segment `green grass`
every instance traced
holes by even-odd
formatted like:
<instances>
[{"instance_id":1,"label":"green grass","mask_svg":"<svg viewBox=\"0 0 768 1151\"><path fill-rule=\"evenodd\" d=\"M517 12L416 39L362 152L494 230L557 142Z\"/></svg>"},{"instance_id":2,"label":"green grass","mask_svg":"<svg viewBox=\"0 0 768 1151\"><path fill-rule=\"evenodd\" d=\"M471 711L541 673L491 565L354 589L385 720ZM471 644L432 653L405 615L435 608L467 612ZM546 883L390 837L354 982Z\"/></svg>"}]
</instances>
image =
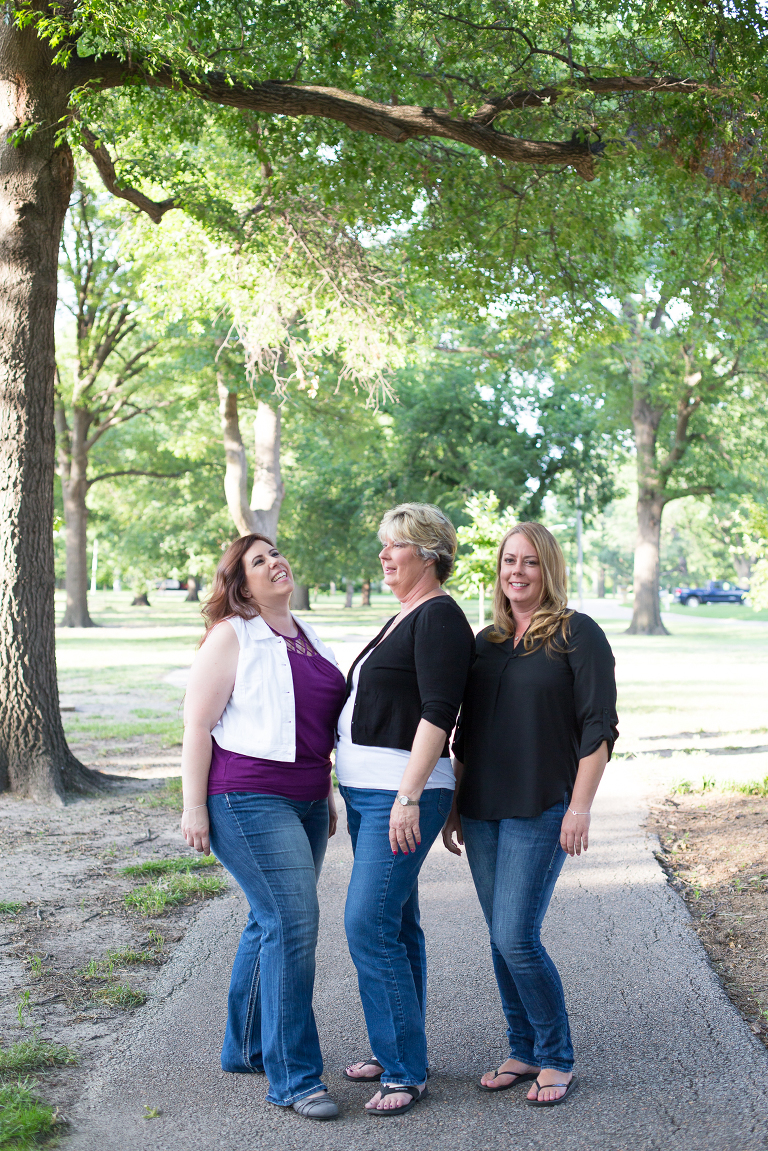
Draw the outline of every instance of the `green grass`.
<instances>
[{"instance_id":1,"label":"green grass","mask_svg":"<svg viewBox=\"0 0 768 1151\"><path fill-rule=\"evenodd\" d=\"M125 895L125 903L128 908L150 917L162 915L169 908L184 902L191 898L213 898L228 888L225 879L215 876L203 876L184 873L171 873L154 882L150 882Z\"/></svg>"},{"instance_id":2,"label":"green grass","mask_svg":"<svg viewBox=\"0 0 768 1151\"><path fill-rule=\"evenodd\" d=\"M146 795L139 797L138 803L148 808L169 807L181 810L183 805L182 780L180 776L169 778L163 787Z\"/></svg>"},{"instance_id":3,"label":"green grass","mask_svg":"<svg viewBox=\"0 0 768 1151\"><path fill-rule=\"evenodd\" d=\"M669 607L661 609L666 613L685 615L689 617L700 614L709 619L732 619L752 622L757 621L768 622L768 609L754 610L749 605L729 604L701 604L696 609L676 603L672 603Z\"/></svg>"},{"instance_id":4,"label":"green grass","mask_svg":"<svg viewBox=\"0 0 768 1151\"><path fill-rule=\"evenodd\" d=\"M19 1079L14 1082L0 1083L0 1149L11 1151L28 1151L39 1146L41 1140L53 1132L57 1124L55 1113L52 1108L40 1100L33 1092L34 1083L28 1079Z\"/></svg>"},{"instance_id":5,"label":"green grass","mask_svg":"<svg viewBox=\"0 0 768 1151\"><path fill-rule=\"evenodd\" d=\"M164 940L162 936L152 932L154 946L150 949L137 950L128 946L118 949L109 949L103 959L92 959L79 973L84 979L103 978L111 978L116 967L120 967L161 962Z\"/></svg>"},{"instance_id":6,"label":"green grass","mask_svg":"<svg viewBox=\"0 0 768 1151\"><path fill-rule=\"evenodd\" d=\"M142 1005L147 1001L147 995L143 992L132 988L127 984L116 982L94 990L92 994L92 999L110 1006L126 1010Z\"/></svg>"},{"instance_id":7,"label":"green grass","mask_svg":"<svg viewBox=\"0 0 768 1151\"><path fill-rule=\"evenodd\" d=\"M703 794L709 791L718 791L722 793L737 793L753 796L764 797L768 796L768 775L761 780L754 780L742 782L730 780L718 781L712 777L704 776L701 785L697 787L693 781L687 779L675 780L670 789L672 794Z\"/></svg>"},{"instance_id":8,"label":"green grass","mask_svg":"<svg viewBox=\"0 0 768 1151\"><path fill-rule=\"evenodd\" d=\"M0 914L7 915L16 915L22 910L23 904L18 902L10 901L0 901Z\"/></svg>"},{"instance_id":9,"label":"green grass","mask_svg":"<svg viewBox=\"0 0 768 1151\"><path fill-rule=\"evenodd\" d=\"M93 739L130 739L146 735L160 736L165 747L181 743L183 735L183 723L180 717L162 720L144 721L94 721L93 717L82 719L72 719L65 716L64 721L65 732L70 738L74 736Z\"/></svg>"},{"instance_id":10,"label":"green grass","mask_svg":"<svg viewBox=\"0 0 768 1151\"><path fill-rule=\"evenodd\" d=\"M122 868L122 873L130 876L137 877L172 874L173 873L187 873L192 870L197 870L218 865L218 861L214 855L205 856L200 855L165 859L155 859Z\"/></svg>"},{"instance_id":11,"label":"green grass","mask_svg":"<svg viewBox=\"0 0 768 1151\"><path fill-rule=\"evenodd\" d=\"M38 1033L32 1037L16 1043L6 1049L0 1049L0 1076L15 1075L22 1073L41 1070L50 1067L76 1064L78 1060L76 1053L68 1047L41 1040Z\"/></svg>"}]
</instances>

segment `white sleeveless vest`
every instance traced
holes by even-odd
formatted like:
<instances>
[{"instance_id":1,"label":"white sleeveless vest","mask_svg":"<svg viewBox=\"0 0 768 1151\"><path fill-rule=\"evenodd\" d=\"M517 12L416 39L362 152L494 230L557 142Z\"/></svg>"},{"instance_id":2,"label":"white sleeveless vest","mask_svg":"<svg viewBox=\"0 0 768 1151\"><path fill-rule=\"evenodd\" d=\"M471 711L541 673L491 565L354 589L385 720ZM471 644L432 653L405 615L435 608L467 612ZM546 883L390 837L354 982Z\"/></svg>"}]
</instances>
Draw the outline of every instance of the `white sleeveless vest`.
<instances>
[{"instance_id":1,"label":"white sleeveless vest","mask_svg":"<svg viewBox=\"0 0 768 1151\"><path fill-rule=\"evenodd\" d=\"M240 648L233 692L218 722L211 733L219 746L232 752L273 760L291 762L296 758L295 703L292 674L285 639L275 635L260 616L248 621L234 615L228 619L237 634ZM305 633L319 654L338 667L332 650L321 641L312 627L294 616L297 623Z\"/></svg>"}]
</instances>

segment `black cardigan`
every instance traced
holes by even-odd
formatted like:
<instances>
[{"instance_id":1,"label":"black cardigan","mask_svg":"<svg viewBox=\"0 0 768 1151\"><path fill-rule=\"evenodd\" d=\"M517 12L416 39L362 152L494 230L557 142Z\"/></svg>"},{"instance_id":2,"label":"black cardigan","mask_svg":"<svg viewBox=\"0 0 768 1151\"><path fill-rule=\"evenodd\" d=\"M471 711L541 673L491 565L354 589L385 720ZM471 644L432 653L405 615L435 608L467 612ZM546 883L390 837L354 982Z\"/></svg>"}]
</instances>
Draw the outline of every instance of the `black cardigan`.
<instances>
[{"instance_id":1,"label":"black cardigan","mask_svg":"<svg viewBox=\"0 0 768 1151\"><path fill-rule=\"evenodd\" d=\"M458 800L460 814L482 820L536 816L571 794L580 759L592 754L606 740L609 759L617 736L615 661L604 632L589 616L576 612L570 618L570 632L566 651L548 655L542 646L526 655L522 640L515 650L512 638L500 644L487 640L488 628L477 638L477 656L470 673L453 751L465 767Z\"/></svg>"},{"instance_id":2,"label":"black cardigan","mask_svg":"<svg viewBox=\"0 0 768 1151\"><path fill-rule=\"evenodd\" d=\"M407 615L383 641L379 642L390 625L391 619L354 661L347 678L348 696L351 692L354 668L367 653L372 652L361 669L351 724L352 743L411 751L418 724L422 718L443 729L448 737L455 724L475 650L474 634L463 612L449 596L440 596L426 601ZM449 754L447 737L443 755Z\"/></svg>"}]
</instances>

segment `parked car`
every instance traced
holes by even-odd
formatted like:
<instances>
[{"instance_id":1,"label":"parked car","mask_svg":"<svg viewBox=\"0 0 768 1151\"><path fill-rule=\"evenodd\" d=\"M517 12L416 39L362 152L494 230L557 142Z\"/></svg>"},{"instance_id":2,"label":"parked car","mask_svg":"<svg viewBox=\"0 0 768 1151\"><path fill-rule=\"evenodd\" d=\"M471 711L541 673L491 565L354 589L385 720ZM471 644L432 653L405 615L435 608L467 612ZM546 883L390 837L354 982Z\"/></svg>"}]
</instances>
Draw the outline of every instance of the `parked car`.
<instances>
[{"instance_id":1,"label":"parked car","mask_svg":"<svg viewBox=\"0 0 768 1151\"><path fill-rule=\"evenodd\" d=\"M679 587L674 589L674 599L683 605L695 607L703 603L736 603L743 604L747 593L745 589L741 589L727 581L719 580L708 580L704 587L693 588L687 587Z\"/></svg>"}]
</instances>

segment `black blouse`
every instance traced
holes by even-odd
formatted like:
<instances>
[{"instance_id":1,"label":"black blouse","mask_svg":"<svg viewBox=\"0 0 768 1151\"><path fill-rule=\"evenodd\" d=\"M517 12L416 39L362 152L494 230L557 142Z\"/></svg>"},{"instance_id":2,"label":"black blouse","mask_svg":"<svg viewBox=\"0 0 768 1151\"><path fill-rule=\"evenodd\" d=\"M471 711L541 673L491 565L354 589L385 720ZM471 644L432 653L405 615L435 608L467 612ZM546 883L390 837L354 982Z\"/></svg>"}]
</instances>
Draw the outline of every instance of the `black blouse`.
<instances>
[{"instance_id":1,"label":"black blouse","mask_svg":"<svg viewBox=\"0 0 768 1151\"><path fill-rule=\"evenodd\" d=\"M347 681L349 697L355 665L370 651L370 655L361 668L351 724L352 740L355 744L399 749L410 751L420 720L425 719L446 732L446 744L442 755L449 755L448 737L453 729L462 700L475 649L474 635L465 615L453 599L446 595L427 600L407 615L385 639L380 639L391 623L391 619L358 656L350 669Z\"/></svg>"},{"instance_id":2,"label":"black blouse","mask_svg":"<svg viewBox=\"0 0 768 1151\"><path fill-rule=\"evenodd\" d=\"M461 815L483 820L536 816L571 794L580 760L596 751L606 740L609 758L618 735L616 707L615 662L607 638L597 623L584 613L572 613L567 650L547 654L542 646L526 654L522 639L515 650L512 637L503 643L491 643L487 638L490 627L477 636L477 653L469 677L453 749L457 759L466 765L457 801Z\"/></svg>"}]
</instances>

